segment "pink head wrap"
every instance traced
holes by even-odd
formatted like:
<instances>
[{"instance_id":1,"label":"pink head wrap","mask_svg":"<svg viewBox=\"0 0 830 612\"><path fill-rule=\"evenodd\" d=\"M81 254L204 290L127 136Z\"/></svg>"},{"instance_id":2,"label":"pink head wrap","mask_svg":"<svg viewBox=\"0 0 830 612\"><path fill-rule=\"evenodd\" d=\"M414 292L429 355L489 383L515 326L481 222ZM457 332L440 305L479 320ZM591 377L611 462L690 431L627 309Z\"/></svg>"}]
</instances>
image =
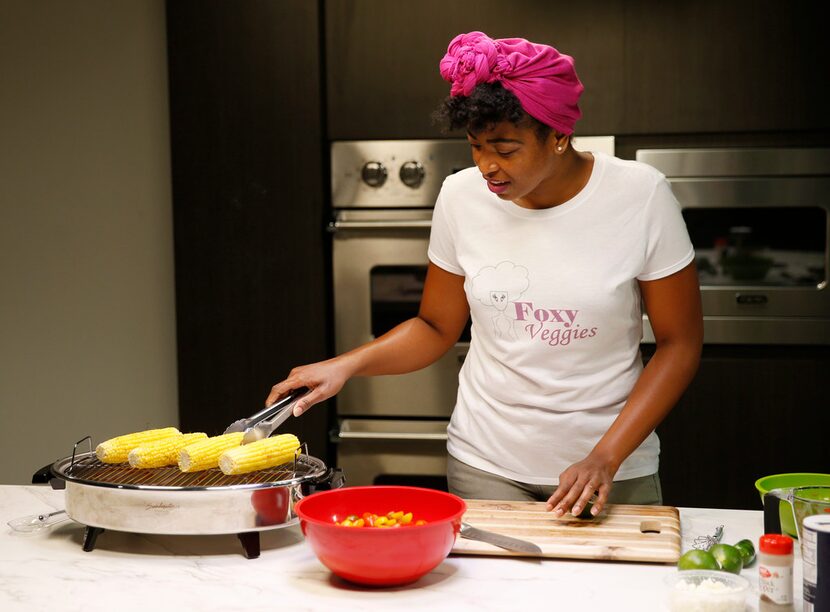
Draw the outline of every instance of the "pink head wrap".
<instances>
[{"instance_id":1,"label":"pink head wrap","mask_svg":"<svg viewBox=\"0 0 830 612\"><path fill-rule=\"evenodd\" d=\"M533 43L521 38L493 39L478 31L456 36L450 43L447 52L440 63L440 72L443 78L452 84L450 94L454 96L469 96L478 84L498 81L518 98L524 110L534 118L564 134L573 134L575 122L582 116L578 106L578 100L584 88L576 73L572 57L560 53L551 46Z\"/></svg>"}]
</instances>

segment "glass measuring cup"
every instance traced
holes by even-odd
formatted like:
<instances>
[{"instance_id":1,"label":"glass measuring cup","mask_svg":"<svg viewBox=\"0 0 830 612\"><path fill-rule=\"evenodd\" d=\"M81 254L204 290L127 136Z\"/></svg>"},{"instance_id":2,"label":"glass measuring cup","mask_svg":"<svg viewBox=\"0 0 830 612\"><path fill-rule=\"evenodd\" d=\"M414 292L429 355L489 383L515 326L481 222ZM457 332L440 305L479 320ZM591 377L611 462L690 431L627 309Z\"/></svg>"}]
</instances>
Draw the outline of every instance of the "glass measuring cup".
<instances>
[{"instance_id":1,"label":"glass measuring cup","mask_svg":"<svg viewBox=\"0 0 830 612\"><path fill-rule=\"evenodd\" d=\"M806 486L798 487L773 489L764 495L764 525L765 533L782 533L779 506L781 501L788 503L793 513L795 531L794 536L800 539L802 523L805 517L820 514L830 515L830 486Z\"/></svg>"}]
</instances>

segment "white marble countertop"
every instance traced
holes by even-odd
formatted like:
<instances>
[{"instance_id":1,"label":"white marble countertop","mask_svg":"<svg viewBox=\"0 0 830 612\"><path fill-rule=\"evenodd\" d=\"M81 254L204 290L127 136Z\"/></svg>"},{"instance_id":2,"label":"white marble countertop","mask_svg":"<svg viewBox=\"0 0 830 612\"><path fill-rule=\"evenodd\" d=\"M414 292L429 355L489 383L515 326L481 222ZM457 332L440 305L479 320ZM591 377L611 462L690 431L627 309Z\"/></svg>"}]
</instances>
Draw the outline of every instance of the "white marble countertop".
<instances>
[{"instance_id":1,"label":"white marble countertop","mask_svg":"<svg viewBox=\"0 0 830 612\"><path fill-rule=\"evenodd\" d=\"M370 588L353 585L333 576L317 559L296 526L262 533L262 554L258 559L246 560L236 535L190 536L162 536L107 531L99 537L94 551L82 551L84 527L70 520L36 534L18 534L5 524L15 518L63 508L63 492L44 486L0 486L0 611L48 611L245 610L275 609L306 610L489 610L540 609L633 612L664 610L664 577L676 571L673 565L452 555L432 572L412 585L392 588ZM723 541L730 544L746 537L756 542L763 528L761 511L680 508L684 552L691 548L695 537L712 533L717 525L724 525ZM757 610L757 562L742 572L754 587L746 610ZM797 603L801 601L801 562L796 556L794 588Z\"/></svg>"}]
</instances>

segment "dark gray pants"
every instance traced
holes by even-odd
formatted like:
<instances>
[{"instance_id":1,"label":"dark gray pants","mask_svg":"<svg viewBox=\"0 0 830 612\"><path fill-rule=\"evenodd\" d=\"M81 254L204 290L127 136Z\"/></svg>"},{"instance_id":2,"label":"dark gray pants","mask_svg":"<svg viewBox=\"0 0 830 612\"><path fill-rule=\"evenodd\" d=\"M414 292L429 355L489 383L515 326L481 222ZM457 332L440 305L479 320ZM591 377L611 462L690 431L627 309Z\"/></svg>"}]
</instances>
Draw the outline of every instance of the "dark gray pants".
<instances>
[{"instance_id":1,"label":"dark gray pants","mask_svg":"<svg viewBox=\"0 0 830 612\"><path fill-rule=\"evenodd\" d=\"M518 482L469 466L450 455L448 459L447 475L450 492L464 499L493 499L515 501L547 501L555 489L557 485L537 485ZM647 476L614 482L607 503L618 504L662 505L662 495L659 477L657 473Z\"/></svg>"}]
</instances>

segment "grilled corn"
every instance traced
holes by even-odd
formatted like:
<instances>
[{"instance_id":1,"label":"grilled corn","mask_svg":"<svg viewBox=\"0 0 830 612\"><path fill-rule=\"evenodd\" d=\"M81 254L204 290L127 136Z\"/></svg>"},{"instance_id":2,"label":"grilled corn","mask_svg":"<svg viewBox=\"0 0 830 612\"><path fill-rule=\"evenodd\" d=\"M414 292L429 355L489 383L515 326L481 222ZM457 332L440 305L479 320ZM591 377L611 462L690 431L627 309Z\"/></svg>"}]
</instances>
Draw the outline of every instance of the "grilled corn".
<instances>
[{"instance_id":1,"label":"grilled corn","mask_svg":"<svg viewBox=\"0 0 830 612\"><path fill-rule=\"evenodd\" d=\"M197 441L186 446L179 450L178 459L178 466L182 472L195 472L217 467L220 455L225 451L241 444L244 433L240 432L220 435Z\"/></svg>"},{"instance_id":2,"label":"grilled corn","mask_svg":"<svg viewBox=\"0 0 830 612\"><path fill-rule=\"evenodd\" d=\"M209 437L204 433L188 433L177 436L166 438L142 445L131 450L128 456L128 461L133 468L154 468L168 466L177 464L179 451L184 447L197 441Z\"/></svg>"},{"instance_id":3,"label":"grilled corn","mask_svg":"<svg viewBox=\"0 0 830 612\"><path fill-rule=\"evenodd\" d=\"M219 457L219 468L227 475L241 474L284 464L294 459L300 447L299 441L294 434L282 434L227 450Z\"/></svg>"},{"instance_id":4,"label":"grilled corn","mask_svg":"<svg viewBox=\"0 0 830 612\"><path fill-rule=\"evenodd\" d=\"M167 428L155 429L138 432L120 436L109 439L99 444L96 448L96 455L98 459L105 463L122 463L127 461L130 451L137 447L154 441L181 435L180 431L172 426Z\"/></svg>"}]
</instances>

